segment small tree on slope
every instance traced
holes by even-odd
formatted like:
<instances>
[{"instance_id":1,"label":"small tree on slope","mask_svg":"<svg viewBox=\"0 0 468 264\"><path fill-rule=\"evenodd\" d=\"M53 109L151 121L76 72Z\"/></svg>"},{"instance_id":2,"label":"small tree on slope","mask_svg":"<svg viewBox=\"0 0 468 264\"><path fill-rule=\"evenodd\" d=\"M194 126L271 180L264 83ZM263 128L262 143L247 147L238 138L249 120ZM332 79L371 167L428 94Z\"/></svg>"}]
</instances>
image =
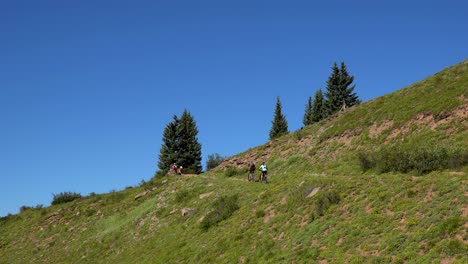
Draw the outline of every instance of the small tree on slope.
<instances>
[{"instance_id":1,"label":"small tree on slope","mask_svg":"<svg viewBox=\"0 0 468 264\"><path fill-rule=\"evenodd\" d=\"M305 107L305 110L303 118L303 125L306 126L312 124L313 104L312 98L309 95L308 100L308 101Z\"/></svg>"},{"instance_id":2,"label":"small tree on slope","mask_svg":"<svg viewBox=\"0 0 468 264\"><path fill-rule=\"evenodd\" d=\"M201 160L201 145L198 141L197 137L198 131L195 121L189 112L185 110L179 120L175 114L174 116L174 120L167 125L163 133L163 143L160 150L158 167L162 174L166 174L173 163L175 163L179 166L183 166L184 172L193 173L201 173L202 169Z\"/></svg>"},{"instance_id":3,"label":"small tree on slope","mask_svg":"<svg viewBox=\"0 0 468 264\"><path fill-rule=\"evenodd\" d=\"M197 174L202 172L201 157L201 145L198 141L197 134L198 136L198 129L196 125L195 121L191 114L185 109L180 119L178 130L179 139L177 143L178 148L177 159L177 164L183 166L185 171L191 173L197 173Z\"/></svg>"},{"instance_id":4,"label":"small tree on slope","mask_svg":"<svg viewBox=\"0 0 468 264\"><path fill-rule=\"evenodd\" d=\"M177 161L177 157L179 152L178 149L178 141L179 137L178 133L179 121L178 117L174 114L173 121L168 124L164 130L163 135L163 140L162 138L163 143L160 150L158 165L159 170L165 174L167 173L171 165Z\"/></svg>"},{"instance_id":5,"label":"small tree on slope","mask_svg":"<svg viewBox=\"0 0 468 264\"><path fill-rule=\"evenodd\" d=\"M361 102L353 91L356 85L351 85L354 80L354 76L350 76L345 65L342 61L339 69L338 66L335 62L332 68L332 73L328 79L327 84L327 91L325 92L326 100L327 115L331 115L337 112L344 107L350 107Z\"/></svg>"},{"instance_id":6,"label":"small tree on slope","mask_svg":"<svg viewBox=\"0 0 468 264\"><path fill-rule=\"evenodd\" d=\"M272 140L281 136L289 133L288 130L288 126L287 121L285 117L282 113L282 108L281 104L280 99L278 96L275 109L274 120L272 121L272 125L269 136L271 141Z\"/></svg>"},{"instance_id":7,"label":"small tree on slope","mask_svg":"<svg viewBox=\"0 0 468 264\"><path fill-rule=\"evenodd\" d=\"M325 108L325 103L322 91L320 88L318 91L317 89L314 99L312 109L311 122L313 123L317 122L321 120L326 117Z\"/></svg>"}]
</instances>

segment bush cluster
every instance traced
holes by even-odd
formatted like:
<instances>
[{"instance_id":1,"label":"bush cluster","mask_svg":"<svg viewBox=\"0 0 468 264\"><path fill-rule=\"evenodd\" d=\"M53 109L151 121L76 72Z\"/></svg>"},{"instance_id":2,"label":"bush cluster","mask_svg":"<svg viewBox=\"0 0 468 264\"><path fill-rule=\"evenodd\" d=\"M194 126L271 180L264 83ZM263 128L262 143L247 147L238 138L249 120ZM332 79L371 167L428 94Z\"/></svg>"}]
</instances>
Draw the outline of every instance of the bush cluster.
<instances>
[{"instance_id":1,"label":"bush cluster","mask_svg":"<svg viewBox=\"0 0 468 264\"><path fill-rule=\"evenodd\" d=\"M325 211L331 206L339 203L341 199L339 194L336 190L331 190L326 192L320 193L318 194L315 201L314 211L316 216L323 216Z\"/></svg>"},{"instance_id":2,"label":"bush cluster","mask_svg":"<svg viewBox=\"0 0 468 264\"><path fill-rule=\"evenodd\" d=\"M239 175L247 173L249 171L246 169L238 169L234 167L229 167L224 171L224 175L227 177L232 177L236 175Z\"/></svg>"},{"instance_id":3,"label":"bush cluster","mask_svg":"<svg viewBox=\"0 0 468 264\"><path fill-rule=\"evenodd\" d=\"M52 205L55 205L69 202L73 201L82 197L81 194L73 192L62 192L58 194L53 194L53 198Z\"/></svg>"},{"instance_id":4,"label":"bush cluster","mask_svg":"<svg viewBox=\"0 0 468 264\"><path fill-rule=\"evenodd\" d=\"M224 160L225 158L219 154L217 153L216 153L208 156L208 159L206 164L207 170L210 170L216 167L221 164Z\"/></svg>"},{"instance_id":5,"label":"bush cluster","mask_svg":"<svg viewBox=\"0 0 468 264\"><path fill-rule=\"evenodd\" d=\"M29 206L24 205L20 207L20 213L24 212L28 210L39 209L43 209L43 205L41 204L37 205L35 207Z\"/></svg>"},{"instance_id":6,"label":"bush cluster","mask_svg":"<svg viewBox=\"0 0 468 264\"><path fill-rule=\"evenodd\" d=\"M214 210L204 217L200 224L201 230L207 231L210 227L215 225L220 222L230 217L234 212L240 208L238 204L238 198L237 194L232 196L223 196L216 200L213 204Z\"/></svg>"},{"instance_id":7,"label":"bush cluster","mask_svg":"<svg viewBox=\"0 0 468 264\"><path fill-rule=\"evenodd\" d=\"M181 203L188 200L193 197L194 194L193 194L192 190L187 189L183 189L183 190L177 192L176 195L175 201L178 203Z\"/></svg>"},{"instance_id":8,"label":"bush cluster","mask_svg":"<svg viewBox=\"0 0 468 264\"><path fill-rule=\"evenodd\" d=\"M415 172L419 174L424 174L438 170L459 168L468 164L468 151L459 149L455 150L448 150L447 148L439 147L434 147L414 148L398 146L394 146L390 147L386 147L374 152L362 152L358 154L361 170L366 171L372 169L376 169L379 173L394 172L399 172L404 173Z\"/></svg>"}]
</instances>

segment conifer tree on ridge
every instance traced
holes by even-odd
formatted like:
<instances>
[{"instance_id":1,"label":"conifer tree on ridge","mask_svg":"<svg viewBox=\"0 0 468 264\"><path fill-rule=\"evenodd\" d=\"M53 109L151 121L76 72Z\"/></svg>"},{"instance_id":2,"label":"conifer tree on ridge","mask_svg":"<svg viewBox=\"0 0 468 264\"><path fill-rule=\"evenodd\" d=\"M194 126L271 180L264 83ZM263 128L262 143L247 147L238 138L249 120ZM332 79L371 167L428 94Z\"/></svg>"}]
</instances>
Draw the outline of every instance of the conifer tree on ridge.
<instances>
[{"instance_id":1,"label":"conifer tree on ridge","mask_svg":"<svg viewBox=\"0 0 468 264\"><path fill-rule=\"evenodd\" d=\"M163 143L160 150L158 165L159 170L165 174L169 169L171 165L177 161L178 149L178 145L179 133L178 135L179 119L175 114L173 117L173 121L168 124L164 130L162 139Z\"/></svg>"},{"instance_id":2,"label":"conifer tree on ridge","mask_svg":"<svg viewBox=\"0 0 468 264\"><path fill-rule=\"evenodd\" d=\"M270 140L272 140L281 136L288 134L288 126L287 121L285 117L282 113L282 109L281 102L279 97L277 97L277 100L275 110L274 119L272 122L272 126L269 134Z\"/></svg>"},{"instance_id":3,"label":"conifer tree on ridge","mask_svg":"<svg viewBox=\"0 0 468 264\"><path fill-rule=\"evenodd\" d=\"M313 109L313 104L312 97L309 96L308 99L308 101L305 107L305 110L303 118L303 125L305 126L309 125L313 123L312 121Z\"/></svg>"},{"instance_id":4,"label":"conifer tree on ridge","mask_svg":"<svg viewBox=\"0 0 468 264\"><path fill-rule=\"evenodd\" d=\"M320 89L316 91L316 92L313 103L312 110L311 122L313 123L318 122L323 119L324 119L326 115L325 111L326 111L325 107L325 103L322 91L321 89Z\"/></svg>"},{"instance_id":5,"label":"conifer tree on ridge","mask_svg":"<svg viewBox=\"0 0 468 264\"><path fill-rule=\"evenodd\" d=\"M160 150L158 165L159 170L164 174L166 174L172 164L174 163L184 168L183 172L190 173L195 173L197 174L202 172L201 157L201 145L198 141L197 134L198 136L198 129L195 120L187 110L185 110L179 119L175 114L173 118L174 120L167 125L163 133L163 143Z\"/></svg>"},{"instance_id":6,"label":"conifer tree on ridge","mask_svg":"<svg viewBox=\"0 0 468 264\"><path fill-rule=\"evenodd\" d=\"M337 112L342 109L361 103L357 96L353 91L356 85L351 85L354 80L354 76L352 76L348 73L347 68L342 61L339 69L338 65L335 62L332 68L332 73L327 81L327 89L325 93L326 100L327 116L333 114Z\"/></svg>"},{"instance_id":7,"label":"conifer tree on ridge","mask_svg":"<svg viewBox=\"0 0 468 264\"><path fill-rule=\"evenodd\" d=\"M177 143L178 147L178 155L177 164L184 167L184 171L197 174L202 172L201 157L201 145L198 141L197 134L198 136L198 129L194 119L188 110L185 110L180 118L180 124L178 128L179 139Z\"/></svg>"}]
</instances>

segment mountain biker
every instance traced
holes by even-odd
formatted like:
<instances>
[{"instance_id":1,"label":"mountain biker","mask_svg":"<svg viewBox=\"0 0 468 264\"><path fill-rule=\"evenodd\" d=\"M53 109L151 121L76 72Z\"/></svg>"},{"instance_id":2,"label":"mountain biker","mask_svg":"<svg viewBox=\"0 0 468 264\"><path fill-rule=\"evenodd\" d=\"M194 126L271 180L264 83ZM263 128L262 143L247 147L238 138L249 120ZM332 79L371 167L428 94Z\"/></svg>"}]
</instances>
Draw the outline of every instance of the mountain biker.
<instances>
[{"instance_id":1,"label":"mountain biker","mask_svg":"<svg viewBox=\"0 0 468 264\"><path fill-rule=\"evenodd\" d=\"M249 182L254 180L254 174L256 169L255 165L251 160L249 163L249 169L248 180Z\"/></svg>"},{"instance_id":2,"label":"mountain biker","mask_svg":"<svg viewBox=\"0 0 468 264\"><path fill-rule=\"evenodd\" d=\"M260 165L260 170L261 172L259 181L261 181L259 182L265 181L266 184L267 182L267 167L264 162L263 162L261 166Z\"/></svg>"}]
</instances>

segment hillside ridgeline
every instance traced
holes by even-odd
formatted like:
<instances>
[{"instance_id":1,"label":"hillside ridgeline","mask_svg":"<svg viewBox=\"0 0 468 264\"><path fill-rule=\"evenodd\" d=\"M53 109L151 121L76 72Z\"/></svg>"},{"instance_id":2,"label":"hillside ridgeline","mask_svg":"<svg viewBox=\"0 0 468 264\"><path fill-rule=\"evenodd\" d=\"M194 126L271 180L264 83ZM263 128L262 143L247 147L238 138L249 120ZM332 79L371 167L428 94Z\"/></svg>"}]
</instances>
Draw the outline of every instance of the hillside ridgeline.
<instances>
[{"instance_id":1,"label":"hillside ridgeline","mask_svg":"<svg viewBox=\"0 0 468 264\"><path fill-rule=\"evenodd\" d=\"M43 208L30 209L0 219L0 263L299 263L467 263L468 225L466 151L468 147L468 62L464 61L406 88L348 109L327 119L227 159L215 169L195 177L168 176L154 179L139 186L108 194L92 195L66 203ZM248 161L266 162L269 167L269 184L247 182L246 165ZM407 160L394 168L391 161Z\"/></svg>"}]
</instances>

